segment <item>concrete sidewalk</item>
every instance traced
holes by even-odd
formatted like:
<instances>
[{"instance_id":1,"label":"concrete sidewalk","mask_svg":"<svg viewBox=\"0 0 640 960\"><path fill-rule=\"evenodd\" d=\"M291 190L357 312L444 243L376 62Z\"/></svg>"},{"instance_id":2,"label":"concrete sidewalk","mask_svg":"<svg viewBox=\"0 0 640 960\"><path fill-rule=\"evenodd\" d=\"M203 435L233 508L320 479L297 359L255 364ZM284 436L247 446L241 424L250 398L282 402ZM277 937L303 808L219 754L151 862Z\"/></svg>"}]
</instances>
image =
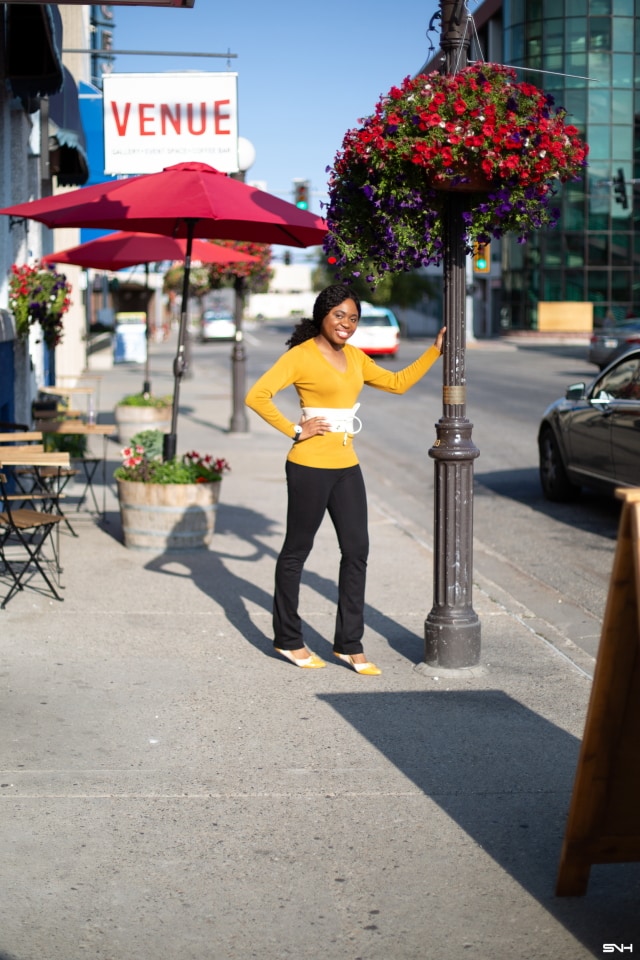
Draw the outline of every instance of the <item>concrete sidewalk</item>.
<instances>
[{"instance_id":1,"label":"concrete sidewalk","mask_svg":"<svg viewBox=\"0 0 640 960\"><path fill-rule=\"evenodd\" d=\"M338 557L333 529L323 525L307 567L301 605L309 645L329 663L323 671L299 671L272 653L270 615L274 564L284 533L286 442L251 414L249 435L228 434L231 407L228 359L218 351L206 374L183 382L178 450L194 448L228 459L212 550L155 556L123 548L115 492L107 490L107 524L80 519L78 539L63 536L65 602L60 604L26 590L1 611L2 695L0 960L285 960L560 960L602 956L603 943L640 945L638 864L593 868L586 898L556 899L554 887L590 687L589 674L532 631L497 591L478 583L473 604L482 621L482 675L444 679L421 673L423 623L431 605L431 547L394 520L393 503L370 502L371 548L365 650L384 669L381 678L361 678L331 657ZM118 398L141 387L140 367L124 367L103 374L100 405L106 420ZM170 371L170 346L154 347L154 370ZM170 374L153 372L154 393L171 392ZM116 443L110 445L109 476L119 460Z\"/></svg>"}]
</instances>

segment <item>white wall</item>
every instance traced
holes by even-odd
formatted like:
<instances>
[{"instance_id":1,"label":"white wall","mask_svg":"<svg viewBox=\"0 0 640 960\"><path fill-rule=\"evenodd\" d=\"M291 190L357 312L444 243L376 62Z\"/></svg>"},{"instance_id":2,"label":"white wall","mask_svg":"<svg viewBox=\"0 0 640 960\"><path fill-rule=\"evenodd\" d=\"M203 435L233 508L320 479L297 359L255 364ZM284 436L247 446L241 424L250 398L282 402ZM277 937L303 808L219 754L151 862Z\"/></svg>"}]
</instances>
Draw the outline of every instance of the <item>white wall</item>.
<instances>
[{"instance_id":1,"label":"white wall","mask_svg":"<svg viewBox=\"0 0 640 960\"><path fill-rule=\"evenodd\" d=\"M251 294L245 306L245 315L249 318L285 319L291 317L311 316L313 307L317 294L312 292L295 294L291 293L285 293Z\"/></svg>"}]
</instances>

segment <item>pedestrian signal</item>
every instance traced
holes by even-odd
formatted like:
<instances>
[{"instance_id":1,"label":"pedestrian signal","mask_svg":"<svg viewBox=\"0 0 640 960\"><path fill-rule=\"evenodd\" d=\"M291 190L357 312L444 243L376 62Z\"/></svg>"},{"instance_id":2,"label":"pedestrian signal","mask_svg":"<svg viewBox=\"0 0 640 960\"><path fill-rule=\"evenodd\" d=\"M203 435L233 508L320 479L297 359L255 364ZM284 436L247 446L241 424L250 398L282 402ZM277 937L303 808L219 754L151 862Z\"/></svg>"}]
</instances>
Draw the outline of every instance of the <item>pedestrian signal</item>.
<instances>
[{"instance_id":1,"label":"pedestrian signal","mask_svg":"<svg viewBox=\"0 0 640 960\"><path fill-rule=\"evenodd\" d=\"M309 199L310 195L309 182L301 180L294 180L294 201L297 208L304 210L309 210Z\"/></svg>"},{"instance_id":2,"label":"pedestrian signal","mask_svg":"<svg viewBox=\"0 0 640 960\"><path fill-rule=\"evenodd\" d=\"M490 257L490 244L488 243L484 244L478 243L474 245L473 256L473 268L474 274L488 274L490 271L491 262Z\"/></svg>"}]
</instances>

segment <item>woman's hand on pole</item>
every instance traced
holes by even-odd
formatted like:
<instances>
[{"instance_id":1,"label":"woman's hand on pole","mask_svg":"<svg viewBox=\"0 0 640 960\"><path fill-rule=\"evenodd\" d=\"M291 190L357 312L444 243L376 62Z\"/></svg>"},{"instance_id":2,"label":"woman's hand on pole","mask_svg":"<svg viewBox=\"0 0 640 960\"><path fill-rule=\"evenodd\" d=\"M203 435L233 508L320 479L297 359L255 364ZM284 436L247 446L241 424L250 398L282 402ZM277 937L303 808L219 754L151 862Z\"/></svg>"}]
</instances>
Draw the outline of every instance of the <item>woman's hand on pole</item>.
<instances>
[{"instance_id":1,"label":"woman's hand on pole","mask_svg":"<svg viewBox=\"0 0 640 960\"><path fill-rule=\"evenodd\" d=\"M434 344L441 354L443 352L444 338L446 331L446 326L443 326L439 331L434 342Z\"/></svg>"}]
</instances>

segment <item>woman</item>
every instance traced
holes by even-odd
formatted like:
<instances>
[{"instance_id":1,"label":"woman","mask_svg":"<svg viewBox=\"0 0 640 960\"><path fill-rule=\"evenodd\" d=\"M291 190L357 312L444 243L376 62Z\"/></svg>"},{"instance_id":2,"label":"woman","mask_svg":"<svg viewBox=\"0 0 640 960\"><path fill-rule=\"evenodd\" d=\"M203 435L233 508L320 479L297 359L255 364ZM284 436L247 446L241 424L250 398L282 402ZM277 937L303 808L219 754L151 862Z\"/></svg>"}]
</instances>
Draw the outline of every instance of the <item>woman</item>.
<instances>
[{"instance_id":1,"label":"woman","mask_svg":"<svg viewBox=\"0 0 640 960\"><path fill-rule=\"evenodd\" d=\"M356 329L361 313L358 297L346 286L337 283L323 290L315 301L312 320L301 320L287 344L290 349L249 390L245 403L293 442L286 461L288 496L286 537L276 566L273 618L275 650L300 668L319 668L327 665L304 645L298 608L301 573L326 510L336 529L341 554L338 603L333 654L362 675L380 675L380 669L366 659L363 651L365 578L368 552L367 507L364 483L353 444L356 401L364 384L391 393L402 394L421 379L441 354L445 327L440 330L433 346L411 365L397 372L386 371L348 341ZM295 386L303 412L298 425L293 423L277 409L273 399L278 392L291 385Z\"/></svg>"}]
</instances>

